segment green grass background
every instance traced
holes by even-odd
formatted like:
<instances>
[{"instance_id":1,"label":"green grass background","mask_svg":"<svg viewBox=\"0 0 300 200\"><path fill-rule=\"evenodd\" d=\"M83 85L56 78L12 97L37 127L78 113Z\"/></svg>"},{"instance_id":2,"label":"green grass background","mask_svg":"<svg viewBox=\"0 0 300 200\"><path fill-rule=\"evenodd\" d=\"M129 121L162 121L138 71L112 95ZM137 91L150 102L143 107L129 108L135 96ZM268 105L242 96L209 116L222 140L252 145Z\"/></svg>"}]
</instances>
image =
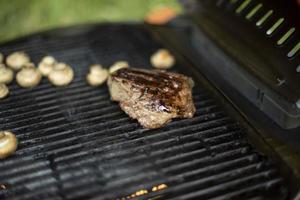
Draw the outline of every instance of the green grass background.
<instances>
[{"instance_id":1,"label":"green grass background","mask_svg":"<svg viewBox=\"0 0 300 200\"><path fill-rule=\"evenodd\" d=\"M133 21L142 20L146 13L153 9L166 6L173 7L177 10L181 10L177 0L0 0L0 42L2 42L13 39L17 37L26 35L34 32L53 28L78 24L99 22L116 21Z\"/></svg>"}]
</instances>

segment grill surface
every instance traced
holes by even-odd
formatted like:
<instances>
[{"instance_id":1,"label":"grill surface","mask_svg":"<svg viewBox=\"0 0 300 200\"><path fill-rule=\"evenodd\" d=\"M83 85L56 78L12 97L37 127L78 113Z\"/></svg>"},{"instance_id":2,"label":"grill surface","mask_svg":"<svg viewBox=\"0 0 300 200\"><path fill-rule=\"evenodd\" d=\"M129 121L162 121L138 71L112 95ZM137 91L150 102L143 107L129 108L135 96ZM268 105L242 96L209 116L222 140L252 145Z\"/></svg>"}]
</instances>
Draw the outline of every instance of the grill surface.
<instances>
[{"instance_id":1,"label":"grill surface","mask_svg":"<svg viewBox=\"0 0 300 200\"><path fill-rule=\"evenodd\" d=\"M58 88L52 87L46 79L37 87L32 89L22 89L15 84L10 85L11 93L9 98L0 101L0 129L14 131L20 142L16 155L0 162L0 199L58 199L121 199L140 190L147 190L148 194L134 198L142 199L285 199L288 192L278 171L269 159L259 154L249 145L244 137L242 128L227 115L198 83L194 89L194 99L197 110L195 117L191 119L176 120L161 129L147 130L140 127L136 121L129 118L122 112L117 104L110 101L107 87L96 88L88 86L85 81L85 76L88 71L88 64L99 63L107 66L118 60L128 60L131 66L150 66L149 57L160 46L141 25L102 25L81 29L62 30L48 34L36 35L2 46L0 50L6 54L19 50L25 50L36 64L44 55L49 54L74 67L76 76L74 82L68 87ZM190 75L188 69L183 66L176 66L175 70ZM163 184L168 188L152 192L153 187Z\"/></svg>"}]
</instances>

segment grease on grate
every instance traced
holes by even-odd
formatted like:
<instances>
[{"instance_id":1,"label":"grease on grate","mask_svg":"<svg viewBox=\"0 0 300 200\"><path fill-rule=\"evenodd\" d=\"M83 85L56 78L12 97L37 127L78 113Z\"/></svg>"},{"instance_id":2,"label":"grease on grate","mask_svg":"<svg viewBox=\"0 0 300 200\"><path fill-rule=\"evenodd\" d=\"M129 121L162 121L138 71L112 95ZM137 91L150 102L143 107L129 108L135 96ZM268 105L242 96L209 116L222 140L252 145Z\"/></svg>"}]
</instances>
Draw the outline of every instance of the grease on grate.
<instances>
[{"instance_id":1,"label":"grease on grate","mask_svg":"<svg viewBox=\"0 0 300 200\"><path fill-rule=\"evenodd\" d=\"M161 185L154 186L150 189L149 190L145 189L142 189L137 191L132 194L122 197L115 199L118 200L122 200L129 199L142 196L150 193L155 192L166 189L168 186L165 184L159 184Z\"/></svg>"}]
</instances>

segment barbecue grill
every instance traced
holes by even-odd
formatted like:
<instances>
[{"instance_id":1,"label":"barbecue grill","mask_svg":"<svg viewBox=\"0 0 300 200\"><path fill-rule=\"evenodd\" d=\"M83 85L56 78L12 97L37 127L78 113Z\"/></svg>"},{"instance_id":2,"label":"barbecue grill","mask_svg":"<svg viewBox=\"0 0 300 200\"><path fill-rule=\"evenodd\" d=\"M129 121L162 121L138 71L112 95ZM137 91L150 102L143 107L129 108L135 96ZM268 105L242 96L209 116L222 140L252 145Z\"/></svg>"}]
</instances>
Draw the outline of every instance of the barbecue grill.
<instances>
[{"instance_id":1,"label":"barbecue grill","mask_svg":"<svg viewBox=\"0 0 300 200\"><path fill-rule=\"evenodd\" d=\"M19 146L14 156L0 162L0 199L29 200L53 199L58 200L93 199L215 199L249 199L253 200L268 199L299 199L300 162L299 151L300 144L299 125L299 76L297 72L299 61L299 25L295 19L297 7L292 5L292 1L228 0L181 1L186 9L185 14L176 18L164 25L136 24L94 24L58 29L32 35L0 45L0 51L6 55L15 51L26 51L35 63L48 54L74 67L75 78L71 85L58 88L52 87L46 79L38 86L31 89L21 89L15 82L10 86L11 92L10 97L0 101L0 130L13 130L19 140ZM85 80L89 64L100 63L107 67L117 60L126 60L134 67L150 68L149 58L158 49L166 46L176 57L178 64L171 70L193 77L196 84L192 93L197 110L194 118L175 120L162 128L152 130L142 128L135 120L131 119L110 99L107 87L103 86L99 88L88 86ZM267 17L262 23L263 27L255 25L271 10L272 19ZM281 35L288 35L282 39Z\"/></svg>"}]
</instances>

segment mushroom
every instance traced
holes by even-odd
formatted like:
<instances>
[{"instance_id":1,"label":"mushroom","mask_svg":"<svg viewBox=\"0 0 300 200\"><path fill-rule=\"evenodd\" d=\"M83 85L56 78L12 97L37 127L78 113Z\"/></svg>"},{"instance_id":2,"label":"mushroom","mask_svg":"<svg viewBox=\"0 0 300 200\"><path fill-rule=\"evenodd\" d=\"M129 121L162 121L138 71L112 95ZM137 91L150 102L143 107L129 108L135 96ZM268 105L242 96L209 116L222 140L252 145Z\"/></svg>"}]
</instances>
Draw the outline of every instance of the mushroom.
<instances>
[{"instance_id":1,"label":"mushroom","mask_svg":"<svg viewBox=\"0 0 300 200\"><path fill-rule=\"evenodd\" d=\"M3 159L15 153L15 152L17 148L18 142L16 137L12 132L6 131L0 131L0 159Z\"/></svg>"},{"instance_id":2,"label":"mushroom","mask_svg":"<svg viewBox=\"0 0 300 200\"><path fill-rule=\"evenodd\" d=\"M90 73L95 74L99 73L100 72L104 69L102 65L98 64L93 64L95 65L91 65L90 68Z\"/></svg>"},{"instance_id":3,"label":"mushroom","mask_svg":"<svg viewBox=\"0 0 300 200\"><path fill-rule=\"evenodd\" d=\"M16 78L17 82L21 87L28 88L36 86L40 83L42 77L40 73L32 64L29 64L22 69L22 70L17 73Z\"/></svg>"},{"instance_id":4,"label":"mushroom","mask_svg":"<svg viewBox=\"0 0 300 200\"><path fill-rule=\"evenodd\" d=\"M35 64L31 62L29 62L23 65L25 66L22 67L27 68L35 68Z\"/></svg>"},{"instance_id":5,"label":"mushroom","mask_svg":"<svg viewBox=\"0 0 300 200\"><path fill-rule=\"evenodd\" d=\"M49 80L53 85L58 86L64 86L70 84L74 77L74 73L72 68L68 65L64 63L59 63L55 65L53 69L50 73L48 77Z\"/></svg>"},{"instance_id":6,"label":"mushroom","mask_svg":"<svg viewBox=\"0 0 300 200\"><path fill-rule=\"evenodd\" d=\"M42 59L41 63L42 62L48 65L53 65L57 62L55 58L52 56L46 56Z\"/></svg>"},{"instance_id":7,"label":"mushroom","mask_svg":"<svg viewBox=\"0 0 300 200\"><path fill-rule=\"evenodd\" d=\"M0 83L4 84L8 84L12 82L13 78L13 71L5 66L5 65L0 63Z\"/></svg>"},{"instance_id":8,"label":"mushroom","mask_svg":"<svg viewBox=\"0 0 300 200\"><path fill-rule=\"evenodd\" d=\"M50 56L45 56L41 61L38 66L38 69L43 76L47 77L53 69L56 63L56 61L54 57Z\"/></svg>"},{"instance_id":9,"label":"mushroom","mask_svg":"<svg viewBox=\"0 0 300 200\"><path fill-rule=\"evenodd\" d=\"M93 65L90 67L90 71L86 78L88 83L92 86L99 86L103 84L107 79L109 75L108 70L101 67L103 66L99 65Z\"/></svg>"},{"instance_id":10,"label":"mushroom","mask_svg":"<svg viewBox=\"0 0 300 200\"><path fill-rule=\"evenodd\" d=\"M30 58L29 57L26 53L22 52L15 52L11 54L7 57L6 62L7 65L14 70L16 70L16 71L21 69L23 69L21 68L25 66L25 64L30 62Z\"/></svg>"},{"instance_id":11,"label":"mushroom","mask_svg":"<svg viewBox=\"0 0 300 200\"><path fill-rule=\"evenodd\" d=\"M2 99L8 96L9 92L9 91L8 87L4 84L1 84L0 82L0 99Z\"/></svg>"},{"instance_id":12,"label":"mushroom","mask_svg":"<svg viewBox=\"0 0 300 200\"><path fill-rule=\"evenodd\" d=\"M160 49L152 55L150 59L152 66L158 69L168 69L172 67L175 63L175 59L169 51L165 49Z\"/></svg>"},{"instance_id":13,"label":"mushroom","mask_svg":"<svg viewBox=\"0 0 300 200\"><path fill-rule=\"evenodd\" d=\"M124 68L128 68L129 66L128 62L124 61L118 61L114 63L109 69L109 73L111 74L120 69Z\"/></svg>"}]
</instances>

